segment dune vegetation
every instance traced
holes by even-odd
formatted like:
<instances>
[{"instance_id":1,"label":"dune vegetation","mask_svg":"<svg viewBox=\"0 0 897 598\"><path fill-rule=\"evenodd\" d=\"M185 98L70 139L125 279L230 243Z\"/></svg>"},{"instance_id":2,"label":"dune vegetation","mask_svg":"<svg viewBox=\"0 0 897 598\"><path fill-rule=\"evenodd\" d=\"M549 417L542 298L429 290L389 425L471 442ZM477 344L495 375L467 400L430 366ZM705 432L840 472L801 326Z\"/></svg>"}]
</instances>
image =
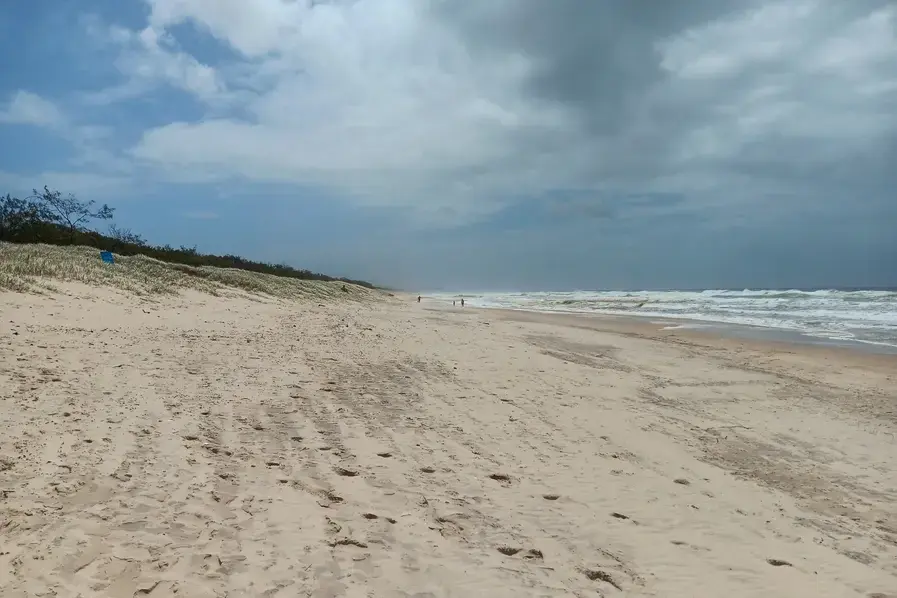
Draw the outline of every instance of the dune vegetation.
<instances>
[{"instance_id":1,"label":"dune vegetation","mask_svg":"<svg viewBox=\"0 0 897 598\"><path fill-rule=\"evenodd\" d=\"M262 294L285 299L353 299L384 297L384 292L341 281L305 280L237 269L206 266L194 266L166 262L142 255L116 257L114 264L104 264L96 248L81 246L58 246L43 244L17 244L0 242L0 289L24 292L42 292L55 290L54 282L77 282L92 285L113 287L139 295L175 294L181 291L191 289L215 295L225 295L231 292Z\"/></svg>"},{"instance_id":2,"label":"dune vegetation","mask_svg":"<svg viewBox=\"0 0 897 598\"><path fill-rule=\"evenodd\" d=\"M203 254L194 247L154 246L130 230L111 225L107 233L99 232L90 226L113 219L114 209L104 204L98 207L91 201L83 201L45 188L24 199L10 196L0 197L0 289L27 292L39 292L53 289L53 281L65 281L114 287L142 295L175 293L188 288L217 295L231 291L239 291L288 299L337 297L352 298L383 296L373 285L365 281L334 277L282 264L270 264L232 255ZM113 252L115 264L103 263L100 251Z\"/></svg>"}]
</instances>

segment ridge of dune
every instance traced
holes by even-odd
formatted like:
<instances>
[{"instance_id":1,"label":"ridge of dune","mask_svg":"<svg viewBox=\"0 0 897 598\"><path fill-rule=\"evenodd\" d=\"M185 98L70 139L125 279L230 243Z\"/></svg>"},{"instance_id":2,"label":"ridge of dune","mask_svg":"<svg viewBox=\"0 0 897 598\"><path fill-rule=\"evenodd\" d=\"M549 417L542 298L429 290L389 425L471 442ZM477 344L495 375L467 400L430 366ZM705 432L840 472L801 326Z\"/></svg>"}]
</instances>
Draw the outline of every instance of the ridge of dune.
<instances>
[{"instance_id":1,"label":"ridge of dune","mask_svg":"<svg viewBox=\"0 0 897 598\"><path fill-rule=\"evenodd\" d=\"M238 269L207 266L193 266L160 261L143 255L129 256L116 256L114 265L102 262L98 249L82 246L62 246L42 244L16 244L0 242L0 290L47 292L55 291L59 283L79 283L124 291L143 298L176 294L190 289L215 296L252 296L265 295L282 299L346 299L357 300L381 299L387 296L385 292L342 281L306 280Z\"/></svg>"}]
</instances>

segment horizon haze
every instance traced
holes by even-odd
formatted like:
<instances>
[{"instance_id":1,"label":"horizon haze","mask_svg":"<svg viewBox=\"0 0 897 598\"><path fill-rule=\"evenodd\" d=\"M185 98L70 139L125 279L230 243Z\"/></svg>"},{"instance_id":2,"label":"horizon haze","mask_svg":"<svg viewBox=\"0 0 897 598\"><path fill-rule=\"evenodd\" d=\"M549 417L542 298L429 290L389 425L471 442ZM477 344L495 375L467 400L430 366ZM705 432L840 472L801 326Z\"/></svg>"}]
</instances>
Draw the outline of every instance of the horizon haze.
<instances>
[{"instance_id":1,"label":"horizon haze","mask_svg":"<svg viewBox=\"0 0 897 598\"><path fill-rule=\"evenodd\" d=\"M887 0L692 0L662 5L642 0L575 1L499 0L488 3L439 0L218 0L66 0L53 3L8 2L0 6L0 51L9 58L0 78L0 194L26 195L43 185L117 208L115 221L160 244L195 245L203 252L237 254L401 289L486 290L897 287L897 4Z\"/></svg>"}]
</instances>

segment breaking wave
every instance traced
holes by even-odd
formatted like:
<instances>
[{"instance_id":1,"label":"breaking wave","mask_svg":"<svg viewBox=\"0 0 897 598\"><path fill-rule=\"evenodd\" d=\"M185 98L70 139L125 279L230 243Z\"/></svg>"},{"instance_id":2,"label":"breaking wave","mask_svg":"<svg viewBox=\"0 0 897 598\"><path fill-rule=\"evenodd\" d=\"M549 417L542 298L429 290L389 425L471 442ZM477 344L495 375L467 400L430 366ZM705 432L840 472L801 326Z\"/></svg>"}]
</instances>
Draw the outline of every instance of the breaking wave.
<instances>
[{"instance_id":1,"label":"breaking wave","mask_svg":"<svg viewBox=\"0 0 897 598\"><path fill-rule=\"evenodd\" d=\"M721 289L697 291L591 292L592 291L464 294L466 300L472 307L517 309L548 312L593 313L655 317L753 326L792 331L819 338L843 341L855 341L897 347L897 290L728 290Z\"/></svg>"}]
</instances>

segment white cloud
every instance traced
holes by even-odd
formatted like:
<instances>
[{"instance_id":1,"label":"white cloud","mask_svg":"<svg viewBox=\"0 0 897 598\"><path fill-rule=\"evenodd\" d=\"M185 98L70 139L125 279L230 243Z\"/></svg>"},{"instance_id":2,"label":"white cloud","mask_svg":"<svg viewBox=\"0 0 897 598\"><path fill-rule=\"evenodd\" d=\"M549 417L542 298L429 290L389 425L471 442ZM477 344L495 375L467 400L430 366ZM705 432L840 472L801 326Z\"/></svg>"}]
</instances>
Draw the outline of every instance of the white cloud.
<instances>
[{"instance_id":1,"label":"white cloud","mask_svg":"<svg viewBox=\"0 0 897 598\"><path fill-rule=\"evenodd\" d=\"M897 9L892 6L883 8L849 23L843 30L836 35L822 41L809 58L807 67L834 71L843 75L853 74L868 77L871 69L881 69L888 70L893 78L897 35L895 31L897 19Z\"/></svg>"},{"instance_id":2,"label":"white cloud","mask_svg":"<svg viewBox=\"0 0 897 598\"><path fill-rule=\"evenodd\" d=\"M622 136L595 137L584 134L571 107L536 98L525 89L539 65L539 57L512 51L473 54L466 39L437 20L424 4L402 0L362 0L316 4L270 0L254 3L202 0L149 0L151 15L143 34L145 51L127 64L135 72L141 60L193 65L168 39L173 24L191 23L241 54L248 62L223 66L191 86L187 67L148 69L147 76L176 81L199 97L236 100L228 85L254 90L238 97L243 118L223 117L171 124L148 131L133 149L133 156L168 173L193 169L200 177L219 176L318 185L339 190L369 204L415 206L442 215L448 206L479 215L500 208L509 194L541 194L559 186L597 187L619 179L620 166L636 163L639 156L626 156L619 150L653 134L657 114L700 101L708 117L663 142L672 149L663 159L666 169L741 156L750 145L781 135L847 141L836 151L816 151L819 161L853 151L892 126L891 115L862 104L895 92L879 68L884 57L897 55L890 8L832 28L826 22L826 4L818 0L754 3L750 8L657 42L659 64L669 75L652 86L631 112L637 117L622 127Z\"/></svg>"},{"instance_id":3,"label":"white cloud","mask_svg":"<svg viewBox=\"0 0 897 598\"><path fill-rule=\"evenodd\" d=\"M214 69L201 63L191 56L176 49L176 44L168 35L153 28L149 27L130 37L130 46L122 55L117 65L119 69L139 80L150 81L161 79L172 85L201 98L209 99L226 90Z\"/></svg>"},{"instance_id":4,"label":"white cloud","mask_svg":"<svg viewBox=\"0 0 897 598\"><path fill-rule=\"evenodd\" d=\"M246 119L220 118L194 123L173 123L147 132L132 154L165 170L189 168L205 175L214 168L224 176L242 176L252 180L294 182L339 188L361 201L377 204L441 207L459 202L456 177L506 159L520 133L552 132L572 126L572 121L562 110L519 94L519 87L531 68L526 57L510 55L487 61L469 55L464 43L431 20L419 4L399 0L320 4L312 8L271 0L249 7L243 3L153 0L150 27L161 28L188 20L247 56L258 57L257 76L239 79L262 92L242 97ZM484 203L491 199L479 189L470 197ZM513 188L509 181L520 173L505 173L502 187ZM473 211L489 210L483 205Z\"/></svg>"},{"instance_id":5,"label":"white cloud","mask_svg":"<svg viewBox=\"0 0 897 598\"><path fill-rule=\"evenodd\" d=\"M114 152L105 147L114 134L113 128L103 125L80 124L55 103L29 91L20 90L12 94L5 108L0 111L0 124L14 124L40 127L67 141L75 150L72 167L94 169L98 167L102 170L115 171L118 176L131 170L133 165L132 161L123 159ZM85 174L85 177L96 176L105 180L106 174Z\"/></svg>"},{"instance_id":6,"label":"white cloud","mask_svg":"<svg viewBox=\"0 0 897 598\"><path fill-rule=\"evenodd\" d=\"M698 79L737 75L747 68L754 68L760 63L774 63L786 58L800 47L804 41L801 31L806 32L805 22L819 8L816 0L792 0L750 7L726 19L697 26L657 43L662 56L661 66L681 79Z\"/></svg>"},{"instance_id":7,"label":"white cloud","mask_svg":"<svg viewBox=\"0 0 897 598\"><path fill-rule=\"evenodd\" d=\"M210 182L232 179L313 186L371 205L410 207L428 221L461 221L491 213L519 197L544 195L558 189L672 191L717 198L736 181L751 181L756 163L770 163L798 173L864 153L897 133L897 43L894 5L850 16L825 0L760 0L733 4L735 11L675 32L630 34L627 18L582 42L566 34L579 13L571 12L557 36L529 46L530 32L493 31L489 28L512 20L517 2L470 7L464 24L486 29L482 39L445 21L433 3L413 0L255 0L144 0L150 11L145 23L134 29L90 23L92 33L117 50L116 66L124 82L87 96L94 103L113 103L146 94L165 84L193 96L206 111L201 118L166 123L143 131L134 146L120 153L103 145L101 135L84 146L93 163L107 162L123 173L135 165L162 179L179 182ZM188 40L174 37L199 31L229 48L209 65L187 51ZM623 41L638 38L646 48L632 64L590 41L597 35L621 37L608 45L627 59ZM603 99L621 90L622 107L605 118L611 125L589 128L609 103ZM546 79L553 86L587 90L576 99L535 89ZM757 190L775 190L779 180L772 175L740 190L745 198ZM45 105L43 111L16 108L18 117L54 122ZM619 80L599 78L606 72L620 72ZM540 22L526 24L541 35Z\"/></svg>"},{"instance_id":8,"label":"white cloud","mask_svg":"<svg viewBox=\"0 0 897 598\"><path fill-rule=\"evenodd\" d=\"M0 124L28 125L44 129L64 140L74 148L74 157L68 166L72 170L44 171L25 173L15 173L0 171L0 182L6 188L20 194L29 192L35 187L47 186L93 196L104 197L122 191L130 184L128 176L133 169L133 161L124 159L105 147L113 136L113 131L109 126L80 124L53 102L26 90L15 91L0 113Z\"/></svg>"},{"instance_id":9,"label":"white cloud","mask_svg":"<svg viewBox=\"0 0 897 598\"><path fill-rule=\"evenodd\" d=\"M244 55L251 57L280 52L294 37L303 17L309 10L305 2L284 2L280 0L257 0L251 3L240 0L150 0L151 15L149 20L150 28L163 31L168 26L188 22L196 24Z\"/></svg>"},{"instance_id":10,"label":"white cloud","mask_svg":"<svg viewBox=\"0 0 897 598\"><path fill-rule=\"evenodd\" d=\"M112 45L120 51L114 65L125 78L125 82L106 88L81 94L81 99L89 104L105 105L135 98L151 92L161 84L166 84L213 104L223 100L227 93L225 84L216 70L179 49L176 40L164 30L148 26L140 30L131 30L118 26L105 27L95 19L88 19L86 25L90 36L103 44Z\"/></svg>"},{"instance_id":11,"label":"white cloud","mask_svg":"<svg viewBox=\"0 0 897 598\"><path fill-rule=\"evenodd\" d=\"M13 124L23 124L51 128L61 127L64 123L64 118L61 112L54 103L36 94L23 90L19 90L13 94L4 108L0 109L0 123Z\"/></svg>"},{"instance_id":12,"label":"white cloud","mask_svg":"<svg viewBox=\"0 0 897 598\"><path fill-rule=\"evenodd\" d=\"M658 43L662 67L669 73L665 88L678 90L680 96L689 97L684 90L697 89L710 93L696 98L707 111L707 117L682 134L675 146L677 162L682 165L704 160L736 159L750 147L764 146L770 152L783 141L803 141L805 146L801 155L769 155L770 159L803 164L836 162L897 133L897 37L894 25L897 8L888 7L833 26L826 8L832 6L820 0L803 0L795 2L776 2L742 12L728 19L691 29Z\"/></svg>"}]
</instances>

